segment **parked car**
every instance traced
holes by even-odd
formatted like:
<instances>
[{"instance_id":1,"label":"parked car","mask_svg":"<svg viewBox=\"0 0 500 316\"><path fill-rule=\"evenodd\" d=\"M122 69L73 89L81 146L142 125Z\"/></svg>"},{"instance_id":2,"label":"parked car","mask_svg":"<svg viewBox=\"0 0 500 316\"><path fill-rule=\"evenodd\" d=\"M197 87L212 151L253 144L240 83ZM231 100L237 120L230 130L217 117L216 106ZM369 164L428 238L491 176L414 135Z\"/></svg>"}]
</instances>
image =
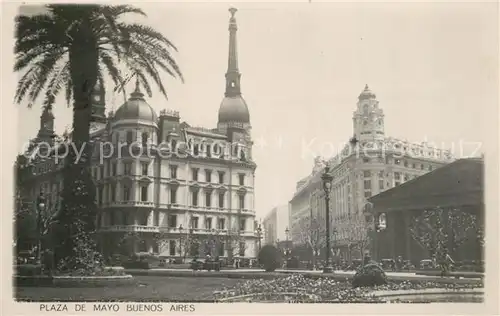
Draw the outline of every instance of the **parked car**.
<instances>
[{"instance_id":1,"label":"parked car","mask_svg":"<svg viewBox=\"0 0 500 316\"><path fill-rule=\"evenodd\" d=\"M415 265L412 264L410 260L405 260L403 263L403 270L413 270L415 269Z\"/></svg>"},{"instance_id":2,"label":"parked car","mask_svg":"<svg viewBox=\"0 0 500 316\"><path fill-rule=\"evenodd\" d=\"M422 270L432 270L437 268L434 264L432 260L430 259L425 259L420 261L419 268Z\"/></svg>"},{"instance_id":3,"label":"parked car","mask_svg":"<svg viewBox=\"0 0 500 316\"><path fill-rule=\"evenodd\" d=\"M393 269L395 266L395 260L393 259L381 259L380 263L381 263L382 268L385 270L393 270Z\"/></svg>"}]
</instances>

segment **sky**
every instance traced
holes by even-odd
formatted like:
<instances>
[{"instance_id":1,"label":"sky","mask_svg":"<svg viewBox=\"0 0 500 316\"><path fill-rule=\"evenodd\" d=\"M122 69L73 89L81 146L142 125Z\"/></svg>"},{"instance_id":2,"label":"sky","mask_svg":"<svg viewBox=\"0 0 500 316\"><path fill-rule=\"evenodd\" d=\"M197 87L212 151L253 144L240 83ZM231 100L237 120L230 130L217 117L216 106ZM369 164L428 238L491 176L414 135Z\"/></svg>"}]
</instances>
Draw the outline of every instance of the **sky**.
<instances>
[{"instance_id":1,"label":"sky","mask_svg":"<svg viewBox=\"0 0 500 316\"><path fill-rule=\"evenodd\" d=\"M242 74L241 83L243 95L249 107L253 138L256 143L253 152L257 164L255 190L257 217L262 218L275 206L285 204L292 198L297 181L311 173L315 155L329 157L352 136L352 116L359 94L366 84L375 92L385 115L385 135L417 142L427 141L437 143L440 147L457 149L463 143L465 156L472 153L480 143L482 153L497 145L498 93L498 44L497 7L494 3L318 3L313 3L233 4L237 8L239 69ZM227 64L229 3L151 3L138 5L149 17L134 20L151 26L161 32L177 46L179 52L174 55L185 77L185 84L165 76L168 100L155 90L148 102L157 112L165 108L179 110L182 119L193 126L216 128L218 109L223 98ZM22 104L13 106L18 112L18 148L35 135L39 127L40 107L28 109ZM62 99L55 105L56 129L60 134L71 123L71 112ZM107 94L107 110L116 109L123 103L123 96Z\"/></svg>"}]
</instances>

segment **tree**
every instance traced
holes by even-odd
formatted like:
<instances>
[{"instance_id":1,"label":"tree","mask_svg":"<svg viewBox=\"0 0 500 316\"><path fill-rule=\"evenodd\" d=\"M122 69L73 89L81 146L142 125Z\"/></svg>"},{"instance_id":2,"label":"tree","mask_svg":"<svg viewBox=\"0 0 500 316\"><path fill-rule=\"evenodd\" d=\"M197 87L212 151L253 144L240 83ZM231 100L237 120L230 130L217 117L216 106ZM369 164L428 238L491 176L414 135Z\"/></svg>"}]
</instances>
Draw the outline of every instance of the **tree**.
<instances>
[{"instance_id":1,"label":"tree","mask_svg":"<svg viewBox=\"0 0 500 316\"><path fill-rule=\"evenodd\" d=\"M413 239L429 252L429 256L441 256L445 252L453 255L463 243L469 239L472 230L476 231L476 238L480 239L484 228L478 221L477 216L466 211L458 209L443 209L438 207L430 210L425 210L421 213L414 216L411 221L410 228L410 232Z\"/></svg>"},{"instance_id":2,"label":"tree","mask_svg":"<svg viewBox=\"0 0 500 316\"><path fill-rule=\"evenodd\" d=\"M364 217L358 214L354 214L350 216L350 217L346 225L343 229L345 237L345 241L347 245L348 253L349 260L352 260L352 251L357 249L362 257L364 252L367 248L368 250L370 240L368 232L368 228L365 222Z\"/></svg>"},{"instance_id":3,"label":"tree","mask_svg":"<svg viewBox=\"0 0 500 316\"><path fill-rule=\"evenodd\" d=\"M103 5L47 5L48 13L31 16L16 16L15 71L24 72L18 84L15 97L16 104L27 100L30 107L37 101L41 93L44 92L43 107L51 109L57 96L64 91L68 105L73 99L73 122L72 141L75 149L68 152L67 159L64 170L64 183L61 219L63 227L58 237L60 244L57 257L66 261L65 269L78 269L82 264L77 258L81 244L78 238L95 244L93 235L96 214L95 191L90 172L90 158L91 152L89 128L92 117L92 95L97 84L104 90L104 75L107 74L118 88L125 94L125 83L134 76L151 96L151 88L148 78L154 81L163 95L167 95L160 76L159 69L174 77L183 78L179 68L169 52L176 47L165 37L149 27L135 23L126 23L119 20L125 13L134 13L146 16L142 10L126 5L111 6ZM119 68L121 62L131 74L126 79ZM81 158L77 160L77 152L81 152ZM95 245L89 245L89 249L96 249Z\"/></svg>"},{"instance_id":4,"label":"tree","mask_svg":"<svg viewBox=\"0 0 500 316\"><path fill-rule=\"evenodd\" d=\"M321 230L321 227L317 219L304 218L299 221L298 225L300 229L300 239L301 243L306 245L311 248L311 252L312 263L314 267L316 264L316 256L318 255L321 248L324 247L325 241L325 237Z\"/></svg>"},{"instance_id":5,"label":"tree","mask_svg":"<svg viewBox=\"0 0 500 316\"><path fill-rule=\"evenodd\" d=\"M247 247L246 242L246 237L242 236L240 232L237 228L233 228L228 230L226 235L224 235L221 239L225 241L226 249L228 256L228 261L231 262L234 256L244 256Z\"/></svg>"}]
</instances>

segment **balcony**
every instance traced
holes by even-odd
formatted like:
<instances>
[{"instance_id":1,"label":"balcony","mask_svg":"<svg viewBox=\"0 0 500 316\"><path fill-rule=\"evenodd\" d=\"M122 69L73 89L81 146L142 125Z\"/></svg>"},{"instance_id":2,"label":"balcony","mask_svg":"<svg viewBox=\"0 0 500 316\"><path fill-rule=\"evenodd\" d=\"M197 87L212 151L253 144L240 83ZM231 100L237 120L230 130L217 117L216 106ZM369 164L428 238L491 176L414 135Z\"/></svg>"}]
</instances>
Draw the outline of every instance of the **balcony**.
<instances>
[{"instance_id":1,"label":"balcony","mask_svg":"<svg viewBox=\"0 0 500 316\"><path fill-rule=\"evenodd\" d=\"M110 226L101 227L98 231L105 232L149 232L154 233L159 231L158 227L151 226L137 225L114 225Z\"/></svg>"}]
</instances>

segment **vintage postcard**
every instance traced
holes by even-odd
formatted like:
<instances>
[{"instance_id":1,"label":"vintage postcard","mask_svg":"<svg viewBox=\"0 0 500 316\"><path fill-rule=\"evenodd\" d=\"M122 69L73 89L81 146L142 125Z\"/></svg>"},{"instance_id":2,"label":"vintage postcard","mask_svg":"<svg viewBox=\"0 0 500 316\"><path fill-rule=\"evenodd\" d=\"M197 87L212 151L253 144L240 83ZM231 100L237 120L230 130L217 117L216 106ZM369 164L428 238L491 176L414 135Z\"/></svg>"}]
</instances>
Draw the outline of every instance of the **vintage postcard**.
<instances>
[{"instance_id":1,"label":"vintage postcard","mask_svg":"<svg viewBox=\"0 0 500 316\"><path fill-rule=\"evenodd\" d=\"M4 146L2 195L4 217L2 310L6 315L43 314L248 314L498 314L498 4L494 2L304 2L200 2L2 3L2 125Z\"/></svg>"}]
</instances>

